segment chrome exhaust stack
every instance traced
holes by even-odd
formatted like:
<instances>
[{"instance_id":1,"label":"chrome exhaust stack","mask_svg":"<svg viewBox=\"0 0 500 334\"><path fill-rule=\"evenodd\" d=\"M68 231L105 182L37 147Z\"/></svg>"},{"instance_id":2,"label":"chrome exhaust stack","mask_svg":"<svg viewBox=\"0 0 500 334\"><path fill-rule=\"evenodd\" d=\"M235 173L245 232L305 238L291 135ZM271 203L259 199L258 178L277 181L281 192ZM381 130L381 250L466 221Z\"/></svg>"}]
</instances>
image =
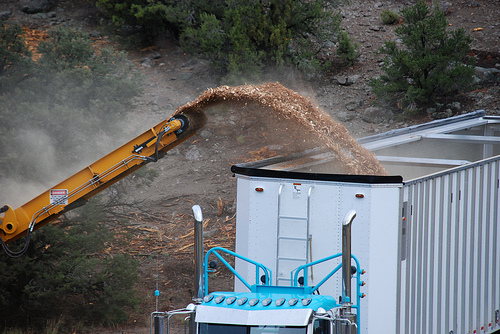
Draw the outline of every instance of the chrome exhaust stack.
<instances>
[{"instance_id":1,"label":"chrome exhaust stack","mask_svg":"<svg viewBox=\"0 0 500 334\"><path fill-rule=\"evenodd\" d=\"M203 217L201 207L198 205L194 205L192 209L194 217L194 236L195 248L194 252L195 262L195 294L192 298L194 303L189 304L185 309L180 309L167 312L162 312L156 311L151 314L151 334L153 334L153 328L154 330L154 334L165 334L165 317L167 321L167 334L170 334L170 318L175 315L189 315L184 319L185 323L184 333L187 333L187 329L189 325L189 333L197 333L195 318L196 305L202 303L204 295L203 290L204 286L203 277L203 257L204 253L203 240Z\"/></svg>"},{"instance_id":2,"label":"chrome exhaust stack","mask_svg":"<svg viewBox=\"0 0 500 334\"><path fill-rule=\"evenodd\" d=\"M342 225L342 283L343 287L342 296L342 307L340 311L340 318L335 322L336 333L341 334L353 334L357 333L357 315L352 312L351 305L352 307L351 298L351 278L352 274L351 263L351 231L352 223L356 215L356 210L350 210L345 216Z\"/></svg>"},{"instance_id":3,"label":"chrome exhaust stack","mask_svg":"<svg viewBox=\"0 0 500 334\"><path fill-rule=\"evenodd\" d=\"M350 303L351 295L351 277L352 273L351 268L351 232L352 222L356 216L356 210L350 210L346 215L343 222L342 227L342 274L343 292L343 296L342 300L344 304L346 303Z\"/></svg>"},{"instance_id":4,"label":"chrome exhaust stack","mask_svg":"<svg viewBox=\"0 0 500 334\"><path fill-rule=\"evenodd\" d=\"M192 300L196 303L201 303L204 295L203 290L203 253L204 249L203 244L203 217L201 207L198 205L194 205L192 208L194 216L195 223L194 227L195 259L195 295Z\"/></svg>"}]
</instances>

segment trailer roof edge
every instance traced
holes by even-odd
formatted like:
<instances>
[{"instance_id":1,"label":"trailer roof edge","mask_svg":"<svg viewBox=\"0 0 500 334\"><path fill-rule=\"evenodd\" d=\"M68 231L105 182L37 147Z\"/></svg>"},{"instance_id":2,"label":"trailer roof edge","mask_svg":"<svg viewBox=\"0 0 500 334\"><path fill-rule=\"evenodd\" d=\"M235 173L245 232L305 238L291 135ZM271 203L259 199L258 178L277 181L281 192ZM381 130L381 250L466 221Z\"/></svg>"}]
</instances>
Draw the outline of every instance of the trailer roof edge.
<instances>
[{"instance_id":1,"label":"trailer roof edge","mask_svg":"<svg viewBox=\"0 0 500 334\"><path fill-rule=\"evenodd\" d=\"M451 117L444 119L440 119L425 123L415 125L403 128L391 130L386 132L370 136L357 139L358 144L364 144L373 142L379 140L398 136L428 129L434 128L440 126L461 122L466 120L475 119L486 116L485 110L481 109L473 112L468 113Z\"/></svg>"},{"instance_id":2,"label":"trailer roof edge","mask_svg":"<svg viewBox=\"0 0 500 334\"><path fill-rule=\"evenodd\" d=\"M264 177L276 178L297 179L308 180L327 181L350 182L357 183L380 184L388 184L403 183L403 178L398 175L389 176L371 175L334 174L302 172L298 172L278 170L273 170L249 167L248 164L238 164L231 167L233 173L247 176Z\"/></svg>"}]
</instances>

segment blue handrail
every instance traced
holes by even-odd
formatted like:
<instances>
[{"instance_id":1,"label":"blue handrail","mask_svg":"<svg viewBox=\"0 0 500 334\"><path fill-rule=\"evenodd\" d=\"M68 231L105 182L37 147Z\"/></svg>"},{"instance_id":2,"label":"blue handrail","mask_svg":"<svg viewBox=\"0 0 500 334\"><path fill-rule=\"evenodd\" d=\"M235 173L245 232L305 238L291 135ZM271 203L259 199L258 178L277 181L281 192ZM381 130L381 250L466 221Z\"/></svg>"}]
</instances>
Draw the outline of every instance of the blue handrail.
<instances>
[{"instance_id":1,"label":"blue handrail","mask_svg":"<svg viewBox=\"0 0 500 334\"><path fill-rule=\"evenodd\" d=\"M214 247L206 253L204 261L204 295L208 295L208 276L209 270L208 261L211 254L217 257L249 290L252 290L251 286L218 252L222 252L238 258L251 264L255 265L256 285L271 285L272 275L272 271L264 265L260 263L222 247ZM298 281L300 272L304 272L304 286L308 288L307 281L307 269L313 266L342 256L342 252L334 255L326 257L322 259L305 264L298 267L291 271L292 287L298 287L299 285ZM355 260L357 270L355 277L357 284L356 303L351 305L351 307L356 309L357 312L358 334L360 329L360 300L362 297L360 290L362 283L359 276L363 273L358 260L354 255L351 254L351 258ZM315 286L311 287L308 293L312 294L315 292L343 266L339 264ZM261 284L259 275L261 271L261 269L265 276L265 283Z\"/></svg>"},{"instance_id":2,"label":"blue handrail","mask_svg":"<svg viewBox=\"0 0 500 334\"><path fill-rule=\"evenodd\" d=\"M256 279L256 285L260 285L260 279L259 275L262 269L265 276L265 283L262 285L270 285L272 278L272 271L264 265L227 249L222 247L213 247L206 253L204 263L204 294L207 295L208 293L208 260L210 255L212 254L218 258L250 291L252 286L223 258L218 252L222 252L228 254L245 261L251 264L255 265Z\"/></svg>"},{"instance_id":3,"label":"blue handrail","mask_svg":"<svg viewBox=\"0 0 500 334\"><path fill-rule=\"evenodd\" d=\"M299 286L298 281L300 271L304 273L304 286L307 286L307 268L342 256L342 253L338 253L331 256L326 257L322 259L305 264L298 267L291 271L292 286ZM360 322L360 300L362 296L360 289L363 283L361 283L360 276L362 273L358 259L353 255L351 253L351 258L355 260L356 266L356 275L355 277L357 285L356 296L356 303L350 307L357 309L357 315L358 329ZM313 286L310 292L311 294L318 290L320 286L321 286L342 267L342 263L337 266L317 284Z\"/></svg>"}]
</instances>

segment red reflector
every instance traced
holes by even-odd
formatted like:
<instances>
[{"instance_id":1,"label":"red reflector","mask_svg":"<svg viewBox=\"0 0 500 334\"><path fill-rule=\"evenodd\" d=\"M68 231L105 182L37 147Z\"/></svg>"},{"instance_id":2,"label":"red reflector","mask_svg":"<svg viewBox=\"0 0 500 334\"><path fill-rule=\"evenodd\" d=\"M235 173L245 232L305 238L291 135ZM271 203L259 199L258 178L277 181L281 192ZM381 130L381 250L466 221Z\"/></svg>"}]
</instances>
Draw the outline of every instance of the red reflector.
<instances>
[{"instance_id":1,"label":"red reflector","mask_svg":"<svg viewBox=\"0 0 500 334\"><path fill-rule=\"evenodd\" d=\"M364 194L359 193L354 196L357 198L364 198Z\"/></svg>"},{"instance_id":2,"label":"red reflector","mask_svg":"<svg viewBox=\"0 0 500 334\"><path fill-rule=\"evenodd\" d=\"M263 192L264 189L259 187L254 189L258 192Z\"/></svg>"}]
</instances>

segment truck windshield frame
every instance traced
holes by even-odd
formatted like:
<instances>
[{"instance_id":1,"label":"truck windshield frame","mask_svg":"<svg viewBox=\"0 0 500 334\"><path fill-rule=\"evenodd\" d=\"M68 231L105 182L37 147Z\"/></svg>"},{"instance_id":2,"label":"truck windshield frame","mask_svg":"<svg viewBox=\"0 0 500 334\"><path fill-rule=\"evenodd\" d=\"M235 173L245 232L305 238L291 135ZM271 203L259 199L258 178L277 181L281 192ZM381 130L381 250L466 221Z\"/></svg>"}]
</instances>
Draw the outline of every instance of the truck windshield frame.
<instances>
[{"instance_id":1,"label":"truck windshield frame","mask_svg":"<svg viewBox=\"0 0 500 334\"><path fill-rule=\"evenodd\" d=\"M225 324L221 324L199 323L199 334L258 334L262 333L285 334L307 334L307 327L278 326L264 325L258 326L236 325Z\"/></svg>"}]
</instances>

